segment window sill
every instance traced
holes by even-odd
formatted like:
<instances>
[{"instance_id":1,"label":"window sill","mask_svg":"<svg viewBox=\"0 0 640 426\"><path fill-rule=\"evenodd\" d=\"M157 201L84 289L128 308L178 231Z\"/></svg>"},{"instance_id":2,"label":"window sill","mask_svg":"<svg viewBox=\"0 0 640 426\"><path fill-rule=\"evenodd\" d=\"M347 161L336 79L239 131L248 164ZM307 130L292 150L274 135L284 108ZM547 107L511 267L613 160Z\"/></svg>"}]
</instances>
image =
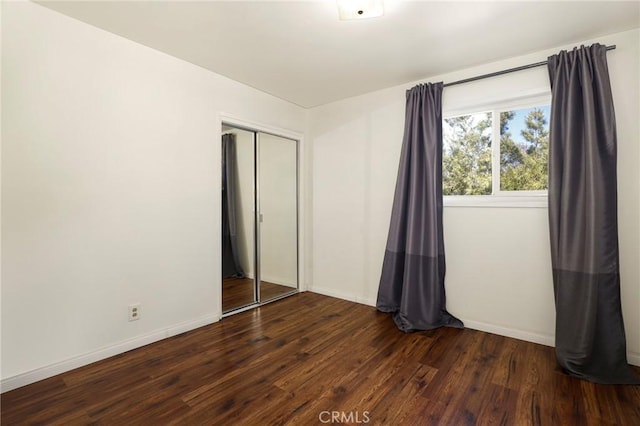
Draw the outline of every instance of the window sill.
<instances>
[{"instance_id":1,"label":"window sill","mask_svg":"<svg viewBox=\"0 0 640 426\"><path fill-rule=\"evenodd\" d=\"M547 195L487 195L465 196L443 196L443 207L454 207L511 208L548 208L548 203Z\"/></svg>"}]
</instances>

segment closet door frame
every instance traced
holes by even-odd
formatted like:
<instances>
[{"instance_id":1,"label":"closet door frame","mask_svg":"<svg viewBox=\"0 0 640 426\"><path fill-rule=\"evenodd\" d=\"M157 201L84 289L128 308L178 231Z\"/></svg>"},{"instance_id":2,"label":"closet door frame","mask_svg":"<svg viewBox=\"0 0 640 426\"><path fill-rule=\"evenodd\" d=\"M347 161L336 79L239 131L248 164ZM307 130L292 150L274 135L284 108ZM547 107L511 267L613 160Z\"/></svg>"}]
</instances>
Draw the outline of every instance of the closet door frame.
<instances>
[{"instance_id":1,"label":"closet door frame","mask_svg":"<svg viewBox=\"0 0 640 426\"><path fill-rule=\"evenodd\" d=\"M256 200L255 210L254 261L255 266L254 281L254 291L257 291L257 303L223 313L222 308L222 274L219 269L214 286L219 297L216 310L221 318L251 309L266 303L272 302L288 296L296 292L306 291L304 268L304 218L305 214L304 203L304 190L305 185L304 178L304 142L302 133L296 132L247 120L225 113L219 113L217 123L218 136L217 134L218 148L216 152L218 157L216 163L221 165L221 151L220 146L222 135L222 126L225 125L247 131L256 132L254 139L254 149L257 154L259 141L259 133L264 133L291 140L296 141L296 172L297 198L296 202L297 208L297 290L265 301L261 301L259 283L261 271L259 266L260 222L260 211L259 207L260 193L258 177L259 167L259 160L256 156L255 194ZM221 208L219 208L216 217L216 229L221 229L222 225ZM217 193L221 193L222 187L221 174L217 173ZM221 237L217 243L218 259L222 259L222 250ZM218 262L218 267L221 267L221 262Z\"/></svg>"}]
</instances>

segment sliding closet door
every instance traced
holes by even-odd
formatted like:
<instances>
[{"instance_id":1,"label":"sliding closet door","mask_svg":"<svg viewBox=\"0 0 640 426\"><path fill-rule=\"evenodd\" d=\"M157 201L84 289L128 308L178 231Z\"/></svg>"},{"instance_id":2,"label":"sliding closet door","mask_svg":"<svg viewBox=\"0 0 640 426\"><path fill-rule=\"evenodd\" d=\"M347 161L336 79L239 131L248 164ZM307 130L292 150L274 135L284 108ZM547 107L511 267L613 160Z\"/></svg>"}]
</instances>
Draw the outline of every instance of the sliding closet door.
<instances>
[{"instance_id":1,"label":"sliding closet door","mask_svg":"<svg viewBox=\"0 0 640 426\"><path fill-rule=\"evenodd\" d=\"M223 315L233 313L297 292L298 287L298 141L248 129L237 128L223 123L222 132L222 304Z\"/></svg>"},{"instance_id":2,"label":"sliding closet door","mask_svg":"<svg viewBox=\"0 0 640 426\"><path fill-rule=\"evenodd\" d=\"M256 275L255 258L255 171L255 132L223 126L222 148L222 308L224 313L257 303L258 293L254 279Z\"/></svg>"},{"instance_id":3,"label":"sliding closet door","mask_svg":"<svg viewBox=\"0 0 640 426\"><path fill-rule=\"evenodd\" d=\"M261 303L297 291L298 285L298 179L297 172L298 156L297 141L264 133L258 133L258 172L259 226L259 291Z\"/></svg>"}]
</instances>

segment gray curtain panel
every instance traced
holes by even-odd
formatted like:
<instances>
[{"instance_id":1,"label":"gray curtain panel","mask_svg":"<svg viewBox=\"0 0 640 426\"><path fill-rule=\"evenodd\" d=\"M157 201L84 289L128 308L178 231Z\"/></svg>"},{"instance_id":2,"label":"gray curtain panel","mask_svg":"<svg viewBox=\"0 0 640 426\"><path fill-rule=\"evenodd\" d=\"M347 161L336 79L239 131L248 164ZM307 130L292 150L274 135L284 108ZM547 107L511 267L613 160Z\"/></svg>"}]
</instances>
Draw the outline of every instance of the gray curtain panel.
<instances>
[{"instance_id":1,"label":"gray curtain panel","mask_svg":"<svg viewBox=\"0 0 640 426\"><path fill-rule=\"evenodd\" d=\"M237 234L237 209L236 205L237 195L237 180L238 176L235 143L235 138L233 134L226 134L222 136L222 262L223 278L232 277L244 277L244 272L240 264L238 255Z\"/></svg>"},{"instance_id":2,"label":"gray curtain panel","mask_svg":"<svg viewBox=\"0 0 640 426\"><path fill-rule=\"evenodd\" d=\"M407 91L405 129L387 244L385 252L377 300L377 309L383 312L391 312L398 328L405 332L431 329L442 326L463 327L462 322L448 313L445 307L445 258L442 219L443 198L442 193L442 83L419 85Z\"/></svg>"},{"instance_id":3,"label":"gray curtain panel","mask_svg":"<svg viewBox=\"0 0 640 426\"><path fill-rule=\"evenodd\" d=\"M598 383L619 384L640 384L627 363L625 334L621 309L618 241L616 171L616 125L606 57L606 46L596 44L590 47L581 47L549 57L548 66L552 90L549 156L549 222L556 311L556 353L559 364L568 374Z\"/></svg>"}]
</instances>

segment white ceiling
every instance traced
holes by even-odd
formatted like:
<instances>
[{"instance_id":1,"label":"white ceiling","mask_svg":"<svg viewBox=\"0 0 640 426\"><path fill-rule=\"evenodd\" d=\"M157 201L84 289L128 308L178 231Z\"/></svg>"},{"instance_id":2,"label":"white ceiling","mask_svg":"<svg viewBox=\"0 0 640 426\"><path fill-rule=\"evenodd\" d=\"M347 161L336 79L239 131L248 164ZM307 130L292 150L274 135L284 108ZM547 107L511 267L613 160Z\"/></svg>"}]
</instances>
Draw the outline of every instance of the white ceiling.
<instances>
[{"instance_id":1,"label":"white ceiling","mask_svg":"<svg viewBox=\"0 0 640 426\"><path fill-rule=\"evenodd\" d=\"M196 2L180 0L176 1L44 1L44 6L177 57L304 107L310 107L464 68L640 27L640 2L584 1L538 2L426 2L385 0L385 16L366 20L339 21L335 0L311 1L214 1Z\"/></svg>"}]
</instances>

